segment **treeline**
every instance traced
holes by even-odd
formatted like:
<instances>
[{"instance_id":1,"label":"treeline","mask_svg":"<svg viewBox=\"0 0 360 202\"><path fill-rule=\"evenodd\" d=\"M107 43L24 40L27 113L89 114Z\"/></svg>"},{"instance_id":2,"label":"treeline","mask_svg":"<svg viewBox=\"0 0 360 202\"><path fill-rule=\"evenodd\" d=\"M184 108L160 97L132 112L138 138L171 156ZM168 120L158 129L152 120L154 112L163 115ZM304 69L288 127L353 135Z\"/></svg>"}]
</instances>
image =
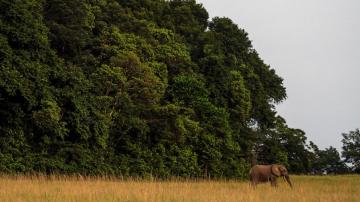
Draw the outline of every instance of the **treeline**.
<instances>
[{"instance_id":1,"label":"treeline","mask_svg":"<svg viewBox=\"0 0 360 202\"><path fill-rule=\"evenodd\" d=\"M247 176L251 162L266 163L285 163L293 173L310 173L317 157L306 143L305 133L298 129L289 128L283 118L277 116L274 105L286 99L286 92L280 77L259 56L252 46L246 32L227 18L216 18L209 20L207 11L193 0L41 0L0 0L0 172L11 173L24 172L67 173L78 173L90 175L141 176L221 177L242 178Z\"/></svg>"}]
</instances>

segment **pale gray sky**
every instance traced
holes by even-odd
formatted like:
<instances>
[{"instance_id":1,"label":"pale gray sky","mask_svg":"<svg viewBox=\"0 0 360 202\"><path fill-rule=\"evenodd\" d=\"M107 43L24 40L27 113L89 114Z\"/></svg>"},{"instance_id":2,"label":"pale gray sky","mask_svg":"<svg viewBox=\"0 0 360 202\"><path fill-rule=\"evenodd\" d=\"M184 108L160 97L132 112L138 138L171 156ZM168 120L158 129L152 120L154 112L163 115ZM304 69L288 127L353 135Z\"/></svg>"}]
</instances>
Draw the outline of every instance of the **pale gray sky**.
<instances>
[{"instance_id":1,"label":"pale gray sky","mask_svg":"<svg viewBox=\"0 0 360 202\"><path fill-rule=\"evenodd\" d=\"M341 133L360 128L360 0L197 0L198 3L202 3L209 13L210 18L217 16L230 18L248 33L254 47L264 61L276 70L277 74L284 78L284 84L287 89L288 98L276 108L279 114L285 118L290 127L299 128L305 131L308 138L322 149L331 146L341 149Z\"/></svg>"}]
</instances>

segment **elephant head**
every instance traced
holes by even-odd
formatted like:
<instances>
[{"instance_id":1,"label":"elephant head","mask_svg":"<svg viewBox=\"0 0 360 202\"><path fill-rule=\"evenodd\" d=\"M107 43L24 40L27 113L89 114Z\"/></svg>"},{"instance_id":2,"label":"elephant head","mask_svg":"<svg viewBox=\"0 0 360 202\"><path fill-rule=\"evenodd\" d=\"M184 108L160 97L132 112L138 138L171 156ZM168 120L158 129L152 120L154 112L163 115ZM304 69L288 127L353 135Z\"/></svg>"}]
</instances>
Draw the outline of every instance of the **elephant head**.
<instances>
[{"instance_id":1,"label":"elephant head","mask_svg":"<svg viewBox=\"0 0 360 202\"><path fill-rule=\"evenodd\" d=\"M285 166L277 164L272 164L274 165L256 165L251 168L250 173L250 179L252 183L253 187L254 186L259 183L266 182L270 182L272 186L277 186L277 182L276 181L278 177L283 177L285 181L286 180L290 187L292 187L292 184L287 170Z\"/></svg>"},{"instance_id":2,"label":"elephant head","mask_svg":"<svg viewBox=\"0 0 360 202\"><path fill-rule=\"evenodd\" d=\"M276 176L277 177L283 177L289 185L291 187L292 187L292 183L291 183L289 175L287 170L285 166L283 165L273 164L275 165L271 165L271 170L272 174Z\"/></svg>"}]
</instances>

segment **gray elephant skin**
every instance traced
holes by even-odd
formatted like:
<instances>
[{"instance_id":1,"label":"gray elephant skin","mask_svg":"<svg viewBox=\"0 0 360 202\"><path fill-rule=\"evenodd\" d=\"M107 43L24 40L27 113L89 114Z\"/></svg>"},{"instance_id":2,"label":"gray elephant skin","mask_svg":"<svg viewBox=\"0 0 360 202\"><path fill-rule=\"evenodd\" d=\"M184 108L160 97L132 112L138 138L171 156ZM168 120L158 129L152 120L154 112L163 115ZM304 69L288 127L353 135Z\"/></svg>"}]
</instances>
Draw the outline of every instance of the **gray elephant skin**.
<instances>
[{"instance_id":1,"label":"gray elephant skin","mask_svg":"<svg viewBox=\"0 0 360 202\"><path fill-rule=\"evenodd\" d=\"M283 177L287 182L291 188L293 187L292 183L291 183L289 175L285 165L274 164L272 165L254 165L250 170L250 181L254 188L258 183L263 183L270 182L271 186L276 187L277 187L277 178L279 177Z\"/></svg>"}]
</instances>

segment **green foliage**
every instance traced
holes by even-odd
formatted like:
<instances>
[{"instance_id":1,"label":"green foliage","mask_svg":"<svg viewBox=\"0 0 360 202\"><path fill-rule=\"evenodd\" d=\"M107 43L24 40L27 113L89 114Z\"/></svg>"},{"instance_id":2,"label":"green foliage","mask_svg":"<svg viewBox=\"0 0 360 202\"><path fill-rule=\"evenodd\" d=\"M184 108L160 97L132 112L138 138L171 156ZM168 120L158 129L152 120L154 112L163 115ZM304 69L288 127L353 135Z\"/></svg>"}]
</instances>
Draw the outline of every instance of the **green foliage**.
<instances>
[{"instance_id":1,"label":"green foliage","mask_svg":"<svg viewBox=\"0 0 360 202\"><path fill-rule=\"evenodd\" d=\"M287 166L291 172L300 173L306 173L310 172L311 168L311 162L309 151L305 148L307 147L305 133L299 129L295 129L289 128L283 118L278 116L276 118L275 127L266 130L259 134L255 147L258 154L258 160L260 160L260 163L279 163L283 164Z\"/></svg>"},{"instance_id":2,"label":"green foliage","mask_svg":"<svg viewBox=\"0 0 360 202\"><path fill-rule=\"evenodd\" d=\"M359 150L360 146L360 130L358 129L354 129L356 130L351 131L348 133L344 133L342 134L343 138L342 142L343 144L343 150L342 155L345 159L345 162L353 164L352 165L352 169L359 173L360 169L360 154Z\"/></svg>"},{"instance_id":3,"label":"green foliage","mask_svg":"<svg viewBox=\"0 0 360 202\"><path fill-rule=\"evenodd\" d=\"M325 148L324 150L320 150L316 145L311 142L310 141L310 145L312 152L313 156L312 157L312 173L319 174L324 174L322 173L331 174L340 174L348 172L348 169L345 163L340 159L340 155L336 148L330 146L329 148Z\"/></svg>"},{"instance_id":4,"label":"green foliage","mask_svg":"<svg viewBox=\"0 0 360 202\"><path fill-rule=\"evenodd\" d=\"M235 70L230 72L232 79L230 84L230 88L231 98L230 103L229 103L232 109L232 111L242 122L246 122L250 115L251 107L251 102L250 91L246 88L245 83L240 71L235 71Z\"/></svg>"},{"instance_id":5,"label":"green foliage","mask_svg":"<svg viewBox=\"0 0 360 202\"><path fill-rule=\"evenodd\" d=\"M161 178L176 176L187 177L246 178L250 164L253 148L259 148L260 161L288 164L292 171L305 172L309 169L309 153L305 147L305 134L301 130L289 128L283 119L276 117L274 105L287 97L280 77L269 66L264 63L253 48L247 34L229 19L216 17L209 22L207 11L193 0L126 0L77 1L63 0L27 1L22 0L10 1L0 1L0 172L80 173L90 175L155 176Z\"/></svg>"}]
</instances>

